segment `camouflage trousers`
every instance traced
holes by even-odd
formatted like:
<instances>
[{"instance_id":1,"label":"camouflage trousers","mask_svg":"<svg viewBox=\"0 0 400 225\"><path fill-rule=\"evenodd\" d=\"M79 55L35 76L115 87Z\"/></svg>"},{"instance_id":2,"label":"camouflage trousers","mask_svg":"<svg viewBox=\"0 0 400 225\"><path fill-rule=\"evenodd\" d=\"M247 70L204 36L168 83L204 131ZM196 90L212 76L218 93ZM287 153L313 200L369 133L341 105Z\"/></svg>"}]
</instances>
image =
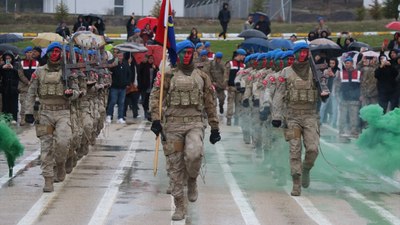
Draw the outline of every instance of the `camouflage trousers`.
<instances>
[{"instance_id":1,"label":"camouflage trousers","mask_svg":"<svg viewBox=\"0 0 400 225\"><path fill-rule=\"evenodd\" d=\"M26 110L25 103L27 92L20 92L19 94L20 110L19 108L20 120L21 124L24 124L25 122L25 112Z\"/></svg>"},{"instance_id":2,"label":"camouflage trousers","mask_svg":"<svg viewBox=\"0 0 400 225\"><path fill-rule=\"evenodd\" d=\"M233 117L231 116L240 117L241 115L242 106L241 108L242 93L238 92L236 89L236 87L228 87L227 112L227 118L230 119Z\"/></svg>"},{"instance_id":3,"label":"camouflage trousers","mask_svg":"<svg viewBox=\"0 0 400 225\"><path fill-rule=\"evenodd\" d=\"M96 138L100 133L101 131L104 127L104 123L106 116L106 99L104 95L100 95L99 97L98 108L99 117L97 125Z\"/></svg>"},{"instance_id":4,"label":"camouflage trousers","mask_svg":"<svg viewBox=\"0 0 400 225\"><path fill-rule=\"evenodd\" d=\"M71 143L71 147L69 153L68 152L68 157L75 157L76 152L77 152L81 145L81 138L83 133L82 124L83 123L82 119L78 105L72 104L71 109L71 122L72 134L73 138Z\"/></svg>"},{"instance_id":5,"label":"camouflage trousers","mask_svg":"<svg viewBox=\"0 0 400 225\"><path fill-rule=\"evenodd\" d=\"M360 129L360 123L359 112L361 103L358 101L346 101L342 100L340 103L339 108L339 126L338 124L339 131L339 135L344 134L345 132L346 125L349 124L350 126L350 134L358 134L358 133Z\"/></svg>"},{"instance_id":6,"label":"camouflage trousers","mask_svg":"<svg viewBox=\"0 0 400 225\"><path fill-rule=\"evenodd\" d=\"M89 152L89 148L90 142L92 138L94 116L92 115L92 111L90 107L90 101L84 101L86 102L81 102L81 109L80 114L82 122L81 126L82 128L81 143L80 147L77 152L78 158L81 158Z\"/></svg>"},{"instance_id":7,"label":"camouflage trousers","mask_svg":"<svg viewBox=\"0 0 400 225\"><path fill-rule=\"evenodd\" d=\"M216 92L216 97L218 100L218 104L219 106L223 106L224 105L226 96L225 91L224 89L217 89Z\"/></svg>"},{"instance_id":8,"label":"camouflage trousers","mask_svg":"<svg viewBox=\"0 0 400 225\"><path fill-rule=\"evenodd\" d=\"M53 169L55 164L53 163L65 163L72 139L72 131L70 123L70 110L60 110L58 111L42 110L40 116L40 124L36 124L36 133L41 143L41 163L42 175L45 177L53 177L54 173Z\"/></svg>"},{"instance_id":9,"label":"camouflage trousers","mask_svg":"<svg viewBox=\"0 0 400 225\"><path fill-rule=\"evenodd\" d=\"M259 112L259 107L252 107L251 110L251 130L251 134L253 141L254 146L257 150L261 150L262 148L262 126L263 122L259 119L260 111Z\"/></svg>"},{"instance_id":10,"label":"camouflage trousers","mask_svg":"<svg viewBox=\"0 0 400 225\"><path fill-rule=\"evenodd\" d=\"M361 98L363 99L361 103L361 107L367 106L371 104L378 104L378 96L374 97L365 97Z\"/></svg>"},{"instance_id":11,"label":"camouflage trousers","mask_svg":"<svg viewBox=\"0 0 400 225\"><path fill-rule=\"evenodd\" d=\"M320 135L319 128L319 119L318 115L310 114L303 115L299 114L291 113L286 120L288 128L284 130L285 138L288 141L290 150L290 161L291 175L302 174L302 166L306 169L310 169L312 168L317 157L319 152L318 148ZM305 156L303 164L302 162L302 142L304 143L305 151Z\"/></svg>"},{"instance_id":12,"label":"camouflage trousers","mask_svg":"<svg viewBox=\"0 0 400 225\"><path fill-rule=\"evenodd\" d=\"M202 122L188 123L174 123L168 124L168 121L164 128L166 139L164 149L164 153L166 154L167 166L167 172L169 175L172 186L172 190L171 195L175 197L180 197L184 196L184 184L186 175L190 178L195 178L199 175L203 156L204 154L203 144L204 134L204 127Z\"/></svg>"},{"instance_id":13,"label":"camouflage trousers","mask_svg":"<svg viewBox=\"0 0 400 225\"><path fill-rule=\"evenodd\" d=\"M252 124L251 111L252 111L250 107L244 108L244 106L241 110L241 119L240 126L242 130L243 134L243 139L245 143L249 143L251 142L252 134L252 127L251 129Z\"/></svg>"}]
</instances>

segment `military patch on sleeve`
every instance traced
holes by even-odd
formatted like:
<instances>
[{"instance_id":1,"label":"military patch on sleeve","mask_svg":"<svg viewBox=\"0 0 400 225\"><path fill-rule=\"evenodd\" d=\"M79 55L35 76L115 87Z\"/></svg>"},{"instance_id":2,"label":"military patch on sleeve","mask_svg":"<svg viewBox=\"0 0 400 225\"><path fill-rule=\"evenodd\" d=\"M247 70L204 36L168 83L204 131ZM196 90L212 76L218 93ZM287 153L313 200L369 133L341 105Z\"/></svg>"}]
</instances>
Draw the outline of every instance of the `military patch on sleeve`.
<instances>
[{"instance_id":1,"label":"military patch on sleeve","mask_svg":"<svg viewBox=\"0 0 400 225\"><path fill-rule=\"evenodd\" d=\"M248 76L247 79L249 81L253 80L252 79L252 76Z\"/></svg>"},{"instance_id":2,"label":"military patch on sleeve","mask_svg":"<svg viewBox=\"0 0 400 225\"><path fill-rule=\"evenodd\" d=\"M265 78L262 82L263 85L266 86L267 86L268 82Z\"/></svg>"},{"instance_id":3,"label":"military patch on sleeve","mask_svg":"<svg viewBox=\"0 0 400 225\"><path fill-rule=\"evenodd\" d=\"M284 77L280 76L278 78L279 82L284 83L286 80Z\"/></svg>"},{"instance_id":4,"label":"military patch on sleeve","mask_svg":"<svg viewBox=\"0 0 400 225\"><path fill-rule=\"evenodd\" d=\"M214 85L212 84L210 87L210 88L214 93L216 90L216 89Z\"/></svg>"},{"instance_id":5,"label":"military patch on sleeve","mask_svg":"<svg viewBox=\"0 0 400 225\"><path fill-rule=\"evenodd\" d=\"M31 75L31 79L37 79L37 76L35 72Z\"/></svg>"},{"instance_id":6,"label":"military patch on sleeve","mask_svg":"<svg viewBox=\"0 0 400 225\"><path fill-rule=\"evenodd\" d=\"M276 81L275 77L273 76L269 76L269 79L271 83L275 83Z\"/></svg>"}]
</instances>

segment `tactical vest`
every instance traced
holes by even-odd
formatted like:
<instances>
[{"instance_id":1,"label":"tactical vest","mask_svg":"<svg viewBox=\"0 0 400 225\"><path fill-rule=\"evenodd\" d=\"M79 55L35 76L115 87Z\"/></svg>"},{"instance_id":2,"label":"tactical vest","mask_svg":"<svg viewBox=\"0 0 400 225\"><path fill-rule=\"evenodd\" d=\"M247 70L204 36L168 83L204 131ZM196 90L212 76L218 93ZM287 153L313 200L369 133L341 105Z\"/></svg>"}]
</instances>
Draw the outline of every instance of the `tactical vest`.
<instances>
[{"instance_id":1,"label":"tactical vest","mask_svg":"<svg viewBox=\"0 0 400 225\"><path fill-rule=\"evenodd\" d=\"M20 62L23 70L24 76L29 80L31 80L31 76L34 71L39 67L39 62L35 60L30 61L28 60L24 60Z\"/></svg>"},{"instance_id":2,"label":"tactical vest","mask_svg":"<svg viewBox=\"0 0 400 225\"><path fill-rule=\"evenodd\" d=\"M311 109L315 108L315 105L318 100L318 91L314 83L312 74L311 69L308 75L308 79L306 80L301 79L291 68L292 67L287 67L289 71L288 70L289 75L287 78L287 93L286 98L288 101L288 106L295 109Z\"/></svg>"},{"instance_id":3,"label":"tactical vest","mask_svg":"<svg viewBox=\"0 0 400 225\"><path fill-rule=\"evenodd\" d=\"M62 79L62 71L52 72L46 71L47 66L46 66L42 68L44 69L37 70L36 74L39 78L40 80L39 81L40 83L38 92L40 97L51 96L63 96L64 94L64 83Z\"/></svg>"},{"instance_id":4,"label":"tactical vest","mask_svg":"<svg viewBox=\"0 0 400 225\"><path fill-rule=\"evenodd\" d=\"M180 71L175 72L170 82L170 87L168 91L168 106L179 107L186 108L195 107L200 110L203 110L203 92L204 82L200 75L197 74L195 69L190 76L185 75Z\"/></svg>"},{"instance_id":5,"label":"tactical vest","mask_svg":"<svg viewBox=\"0 0 400 225\"><path fill-rule=\"evenodd\" d=\"M237 72L240 70L244 69L244 67L245 67L243 63L235 60L233 60L229 62L230 64L230 69L229 73L228 86L235 86L235 82L234 81L236 77Z\"/></svg>"}]
</instances>

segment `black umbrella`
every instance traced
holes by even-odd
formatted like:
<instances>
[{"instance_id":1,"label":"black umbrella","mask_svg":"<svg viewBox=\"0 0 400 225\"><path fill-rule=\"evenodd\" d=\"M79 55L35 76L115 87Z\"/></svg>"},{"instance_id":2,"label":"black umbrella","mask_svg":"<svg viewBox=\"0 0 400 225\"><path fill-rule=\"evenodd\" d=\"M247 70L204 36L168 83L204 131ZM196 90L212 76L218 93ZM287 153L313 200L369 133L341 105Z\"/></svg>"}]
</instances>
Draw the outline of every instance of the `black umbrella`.
<instances>
[{"instance_id":1,"label":"black umbrella","mask_svg":"<svg viewBox=\"0 0 400 225\"><path fill-rule=\"evenodd\" d=\"M264 16L265 18L265 22L266 20L269 24L270 22L269 18L267 14L263 12L258 12L251 14L253 17L253 21L255 25L259 20L260 16Z\"/></svg>"},{"instance_id":2,"label":"black umbrella","mask_svg":"<svg viewBox=\"0 0 400 225\"><path fill-rule=\"evenodd\" d=\"M258 30L252 29L248 29L246 30L241 32L238 36L238 37L242 37L246 39L251 38L260 38L267 39L268 37L262 32Z\"/></svg>"},{"instance_id":3,"label":"black umbrella","mask_svg":"<svg viewBox=\"0 0 400 225\"><path fill-rule=\"evenodd\" d=\"M23 40L23 37L21 35L13 34L0 34L0 44L3 43L7 43L18 42Z\"/></svg>"},{"instance_id":4,"label":"black umbrella","mask_svg":"<svg viewBox=\"0 0 400 225\"><path fill-rule=\"evenodd\" d=\"M101 16L96 14L86 14L82 16L84 17L82 18L86 19L84 20L91 23L92 22L98 20L98 19L103 20ZM91 25L93 24L88 24Z\"/></svg>"},{"instance_id":5,"label":"black umbrella","mask_svg":"<svg viewBox=\"0 0 400 225\"><path fill-rule=\"evenodd\" d=\"M6 51L10 51L13 52L14 55L22 54L21 50L17 47L13 45L9 44L0 44L0 52L3 53Z\"/></svg>"},{"instance_id":6,"label":"black umbrella","mask_svg":"<svg viewBox=\"0 0 400 225\"><path fill-rule=\"evenodd\" d=\"M314 54L320 52L325 52L329 58L336 57L340 56L343 52L343 50L339 45L332 41L328 39L323 38L319 38L314 40L309 43L310 49L310 51Z\"/></svg>"},{"instance_id":7,"label":"black umbrella","mask_svg":"<svg viewBox=\"0 0 400 225\"><path fill-rule=\"evenodd\" d=\"M348 47L350 51L351 50L360 51L360 50L362 47L366 47L368 50L372 50L373 48L369 45L365 43L361 42L353 41L355 42L351 42Z\"/></svg>"},{"instance_id":8,"label":"black umbrella","mask_svg":"<svg viewBox=\"0 0 400 225\"><path fill-rule=\"evenodd\" d=\"M245 49L249 51L256 52L267 52L269 49L269 43L266 39L260 38L249 38L242 42L240 46Z\"/></svg>"}]
</instances>

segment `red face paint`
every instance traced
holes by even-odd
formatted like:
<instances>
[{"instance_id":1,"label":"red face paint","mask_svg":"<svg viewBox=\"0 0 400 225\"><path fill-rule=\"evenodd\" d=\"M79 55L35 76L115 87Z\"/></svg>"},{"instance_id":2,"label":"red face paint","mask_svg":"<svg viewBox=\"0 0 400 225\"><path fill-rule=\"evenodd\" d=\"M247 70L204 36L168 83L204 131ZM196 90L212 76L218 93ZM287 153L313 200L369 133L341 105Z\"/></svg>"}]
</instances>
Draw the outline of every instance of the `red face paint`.
<instances>
[{"instance_id":1,"label":"red face paint","mask_svg":"<svg viewBox=\"0 0 400 225\"><path fill-rule=\"evenodd\" d=\"M193 48L188 48L186 49L185 49L179 53L179 56L180 62L184 64L184 65L188 65L192 62L193 58L193 50L194 52Z\"/></svg>"},{"instance_id":2,"label":"red face paint","mask_svg":"<svg viewBox=\"0 0 400 225\"><path fill-rule=\"evenodd\" d=\"M289 56L287 60L288 66L291 66L294 62L295 58L293 56Z\"/></svg>"},{"instance_id":3,"label":"red face paint","mask_svg":"<svg viewBox=\"0 0 400 225\"><path fill-rule=\"evenodd\" d=\"M54 62L58 61L61 57L61 49L57 48L54 48L50 54L50 60Z\"/></svg>"},{"instance_id":4,"label":"red face paint","mask_svg":"<svg viewBox=\"0 0 400 225\"><path fill-rule=\"evenodd\" d=\"M299 62L303 62L307 60L308 60L309 52L309 50L307 49L301 49L299 53L298 60Z\"/></svg>"}]
</instances>

